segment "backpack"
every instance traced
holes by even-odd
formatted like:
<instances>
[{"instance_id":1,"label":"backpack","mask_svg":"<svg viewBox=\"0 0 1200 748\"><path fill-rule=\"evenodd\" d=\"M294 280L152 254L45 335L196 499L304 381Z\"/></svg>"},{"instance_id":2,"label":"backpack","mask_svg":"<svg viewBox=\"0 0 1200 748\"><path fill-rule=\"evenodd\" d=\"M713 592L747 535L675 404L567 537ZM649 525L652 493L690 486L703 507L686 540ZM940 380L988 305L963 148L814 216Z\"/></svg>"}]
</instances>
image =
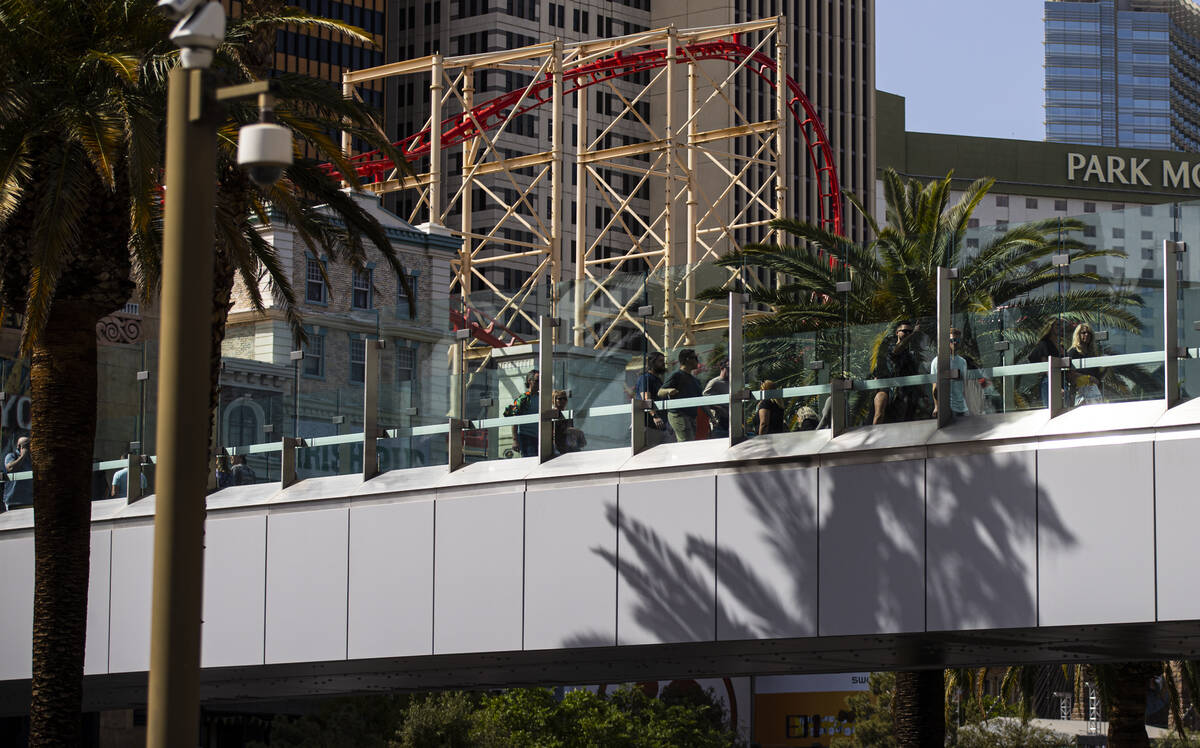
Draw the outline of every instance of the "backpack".
<instances>
[{"instance_id":1,"label":"backpack","mask_svg":"<svg viewBox=\"0 0 1200 748\"><path fill-rule=\"evenodd\" d=\"M529 412L531 397L530 393L526 392L516 398L513 403L505 408L503 415L507 417L523 415Z\"/></svg>"}]
</instances>

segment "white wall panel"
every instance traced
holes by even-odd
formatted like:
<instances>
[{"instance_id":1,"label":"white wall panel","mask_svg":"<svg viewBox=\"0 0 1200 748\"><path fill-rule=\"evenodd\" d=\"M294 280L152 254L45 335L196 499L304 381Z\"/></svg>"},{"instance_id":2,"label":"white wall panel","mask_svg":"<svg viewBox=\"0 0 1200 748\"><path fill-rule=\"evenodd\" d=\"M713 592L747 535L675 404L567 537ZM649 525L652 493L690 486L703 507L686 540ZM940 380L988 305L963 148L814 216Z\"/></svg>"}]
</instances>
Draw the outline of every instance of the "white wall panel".
<instances>
[{"instance_id":1,"label":"white wall panel","mask_svg":"<svg viewBox=\"0 0 1200 748\"><path fill-rule=\"evenodd\" d=\"M789 469L718 475L716 491L718 553L716 559L717 591L717 638L722 640L812 636L816 634L817 610L817 468Z\"/></svg>"},{"instance_id":2,"label":"white wall panel","mask_svg":"<svg viewBox=\"0 0 1200 748\"><path fill-rule=\"evenodd\" d=\"M84 674L100 674L108 672L111 565L111 529L91 531L90 561L87 614L87 628L84 664Z\"/></svg>"},{"instance_id":3,"label":"white wall panel","mask_svg":"<svg viewBox=\"0 0 1200 748\"><path fill-rule=\"evenodd\" d=\"M265 659L267 663L319 661L344 659L346 655L347 574L348 568L348 509L338 509L270 514L267 519L267 575Z\"/></svg>"},{"instance_id":4,"label":"white wall panel","mask_svg":"<svg viewBox=\"0 0 1200 748\"><path fill-rule=\"evenodd\" d=\"M1200 595L1196 594L1195 575L1200 566L1200 548L1196 531L1200 524L1200 503L1197 499L1197 482L1196 467L1200 459L1200 439L1174 439L1158 441L1155 445L1155 485L1156 491L1158 620L1200 619Z\"/></svg>"},{"instance_id":5,"label":"white wall panel","mask_svg":"<svg viewBox=\"0 0 1200 748\"><path fill-rule=\"evenodd\" d=\"M616 604L617 484L577 486L527 492L525 519L525 649L591 646L613 646L616 642Z\"/></svg>"},{"instance_id":6,"label":"white wall panel","mask_svg":"<svg viewBox=\"0 0 1200 748\"><path fill-rule=\"evenodd\" d=\"M618 594L617 634L620 645L707 641L716 639L715 612L716 583L715 574L715 475L623 483L619 485Z\"/></svg>"},{"instance_id":7,"label":"white wall panel","mask_svg":"<svg viewBox=\"0 0 1200 748\"><path fill-rule=\"evenodd\" d=\"M826 635L915 632L925 629L924 591L925 559L924 515L924 460L822 467L819 476L820 551L819 634Z\"/></svg>"},{"instance_id":8,"label":"white wall panel","mask_svg":"<svg viewBox=\"0 0 1200 748\"><path fill-rule=\"evenodd\" d=\"M111 593L111 607L109 621L109 673L146 671L149 667L153 563L153 524L135 526L115 527L112 532Z\"/></svg>"},{"instance_id":9,"label":"white wall panel","mask_svg":"<svg viewBox=\"0 0 1200 748\"><path fill-rule=\"evenodd\" d=\"M957 630L1035 626L1037 593L1036 454L1032 451L973 454L927 460L927 613L929 630Z\"/></svg>"},{"instance_id":10,"label":"white wall panel","mask_svg":"<svg viewBox=\"0 0 1200 748\"><path fill-rule=\"evenodd\" d=\"M1154 573L1153 442L1046 449L1038 451L1039 597L1039 626L1154 621Z\"/></svg>"},{"instance_id":11,"label":"white wall panel","mask_svg":"<svg viewBox=\"0 0 1200 748\"><path fill-rule=\"evenodd\" d=\"M393 657L431 654L433 635L433 576L434 504L432 500L354 507L350 511L350 560L348 653L349 658Z\"/></svg>"},{"instance_id":12,"label":"white wall panel","mask_svg":"<svg viewBox=\"0 0 1200 748\"><path fill-rule=\"evenodd\" d=\"M34 537L30 534L0 539L0 590L2 594L0 608L0 680L29 678L31 674L32 623L34 584Z\"/></svg>"},{"instance_id":13,"label":"white wall panel","mask_svg":"<svg viewBox=\"0 0 1200 748\"><path fill-rule=\"evenodd\" d=\"M211 517L206 521L205 538L203 615L201 667L214 667L262 664L264 659L264 627L266 587L266 515L251 515L223 518Z\"/></svg>"},{"instance_id":14,"label":"white wall panel","mask_svg":"<svg viewBox=\"0 0 1200 748\"><path fill-rule=\"evenodd\" d=\"M438 498L435 511L434 653L443 653L520 650L522 646L522 617L523 491L497 494Z\"/></svg>"}]
</instances>

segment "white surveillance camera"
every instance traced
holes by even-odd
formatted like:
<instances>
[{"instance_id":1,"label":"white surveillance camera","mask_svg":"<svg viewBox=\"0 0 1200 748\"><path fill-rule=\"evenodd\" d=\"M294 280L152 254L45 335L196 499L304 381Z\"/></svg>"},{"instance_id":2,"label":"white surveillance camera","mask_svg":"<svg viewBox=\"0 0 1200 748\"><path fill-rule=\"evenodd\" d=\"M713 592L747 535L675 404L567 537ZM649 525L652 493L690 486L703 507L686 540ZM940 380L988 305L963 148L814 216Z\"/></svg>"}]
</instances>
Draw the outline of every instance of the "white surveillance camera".
<instances>
[{"instance_id":1,"label":"white surveillance camera","mask_svg":"<svg viewBox=\"0 0 1200 748\"><path fill-rule=\"evenodd\" d=\"M184 17L193 10L205 0L158 0L155 8L172 20L178 20Z\"/></svg>"},{"instance_id":2,"label":"white surveillance camera","mask_svg":"<svg viewBox=\"0 0 1200 748\"><path fill-rule=\"evenodd\" d=\"M279 180L285 167L291 165L293 161L291 132L285 127L277 124L262 122L244 126L239 130L238 163L248 174L252 181L264 188L269 187Z\"/></svg>"},{"instance_id":3,"label":"white surveillance camera","mask_svg":"<svg viewBox=\"0 0 1200 748\"><path fill-rule=\"evenodd\" d=\"M184 68L207 68L211 63L214 49L224 40L226 21L224 8L218 2L209 2L187 15L176 26L169 37L180 49Z\"/></svg>"}]
</instances>

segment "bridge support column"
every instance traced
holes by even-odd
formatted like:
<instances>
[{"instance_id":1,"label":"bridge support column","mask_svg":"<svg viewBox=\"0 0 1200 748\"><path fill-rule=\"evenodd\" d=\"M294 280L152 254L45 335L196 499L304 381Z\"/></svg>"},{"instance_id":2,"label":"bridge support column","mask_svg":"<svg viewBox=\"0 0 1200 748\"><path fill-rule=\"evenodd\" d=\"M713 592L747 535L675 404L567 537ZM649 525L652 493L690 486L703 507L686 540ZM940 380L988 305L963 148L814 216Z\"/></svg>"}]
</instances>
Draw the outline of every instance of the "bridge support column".
<instances>
[{"instance_id":1,"label":"bridge support column","mask_svg":"<svg viewBox=\"0 0 1200 748\"><path fill-rule=\"evenodd\" d=\"M1178 315L1179 311L1178 288L1178 269L1177 264L1181 254L1186 252L1186 243L1167 240L1163 240L1164 268L1163 285L1164 303L1164 395L1168 408L1178 405L1181 399L1181 390L1179 378L1179 358L1187 356L1187 350L1180 347Z\"/></svg>"},{"instance_id":2,"label":"bridge support column","mask_svg":"<svg viewBox=\"0 0 1200 748\"><path fill-rule=\"evenodd\" d=\"M362 465L364 481L373 478L379 473L378 464L377 441L381 435L378 424L379 400L379 368L380 352L385 346L385 340L365 340L365 367L363 409L363 448Z\"/></svg>"}]
</instances>

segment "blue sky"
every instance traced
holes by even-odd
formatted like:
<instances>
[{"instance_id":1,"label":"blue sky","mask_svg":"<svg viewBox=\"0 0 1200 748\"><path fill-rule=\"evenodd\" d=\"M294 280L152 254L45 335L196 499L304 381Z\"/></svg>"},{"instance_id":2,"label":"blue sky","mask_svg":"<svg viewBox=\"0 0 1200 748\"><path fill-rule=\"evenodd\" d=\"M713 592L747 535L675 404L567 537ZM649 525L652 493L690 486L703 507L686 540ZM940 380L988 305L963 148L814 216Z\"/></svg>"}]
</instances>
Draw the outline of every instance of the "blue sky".
<instances>
[{"instance_id":1,"label":"blue sky","mask_svg":"<svg viewBox=\"0 0 1200 748\"><path fill-rule=\"evenodd\" d=\"M1037 140L1044 139L1043 110L1043 0L876 0L876 88L906 97L907 130L912 131Z\"/></svg>"}]
</instances>

